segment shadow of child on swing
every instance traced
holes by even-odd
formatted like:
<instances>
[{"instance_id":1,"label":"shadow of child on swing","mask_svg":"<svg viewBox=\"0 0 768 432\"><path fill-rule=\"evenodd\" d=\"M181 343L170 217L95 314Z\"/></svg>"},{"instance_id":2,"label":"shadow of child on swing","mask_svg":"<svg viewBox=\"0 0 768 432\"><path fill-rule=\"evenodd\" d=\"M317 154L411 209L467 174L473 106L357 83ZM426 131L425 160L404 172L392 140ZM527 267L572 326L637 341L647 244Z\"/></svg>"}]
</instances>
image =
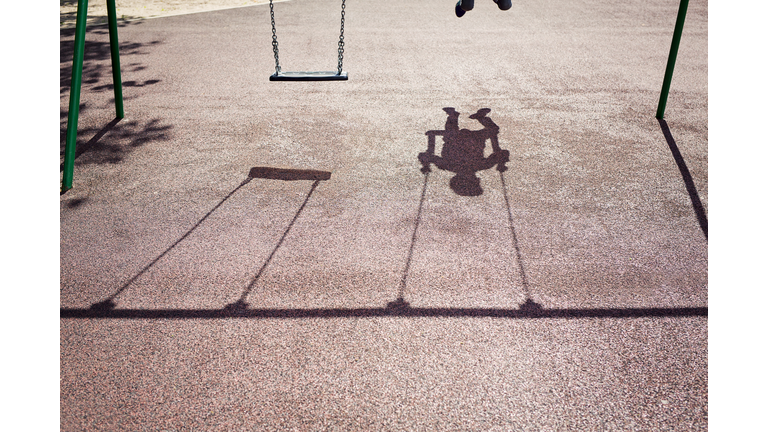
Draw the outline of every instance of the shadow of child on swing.
<instances>
[{"instance_id":1,"label":"shadow of child on swing","mask_svg":"<svg viewBox=\"0 0 768 432\"><path fill-rule=\"evenodd\" d=\"M509 151L501 149L498 142L499 126L487 115L491 110L484 107L468 117L478 121L484 128L479 130L459 129L458 120L460 113L451 107L442 108L448 115L445 125L445 130L432 130L425 133L428 137L428 150L419 154L418 158L422 165L421 172L426 173L431 171L430 165L433 164L442 170L452 171L456 174L449 182L451 189L457 194L463 196L479 196L484 192L476 173L481 170L485 170L495 166L500 173L507 170L506 164L509 160ZM444 138L440 156L435 155L435 138L438 134ZM486 141L491 140L492 153L485 158Z\"/></svg>"}]
</instances>

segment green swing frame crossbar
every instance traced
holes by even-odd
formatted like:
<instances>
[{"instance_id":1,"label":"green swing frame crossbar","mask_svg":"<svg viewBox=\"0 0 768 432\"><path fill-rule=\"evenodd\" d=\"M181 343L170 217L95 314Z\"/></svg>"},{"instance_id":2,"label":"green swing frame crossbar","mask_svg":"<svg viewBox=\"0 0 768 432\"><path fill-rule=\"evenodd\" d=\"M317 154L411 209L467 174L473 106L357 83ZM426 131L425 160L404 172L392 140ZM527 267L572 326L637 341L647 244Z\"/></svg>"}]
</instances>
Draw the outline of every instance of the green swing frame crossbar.
<instances>
[{"instance_id":1,"label":"green swing frame crossbar","mask_svg":"<svg viewBox=\"0 0 768 432\"><path fill-rule=\"evenodd\" d=\"M273 74L269 78L270 81L325 81L348 80L348 75L346 71L339 73L332 71L313 71L311 72L282 72Z\"/></svg>"},{"instance_id":2,"label":"green swing frame crossbar","mask_svg":"<svg viewBox=\"0 0 768 432\"><path fill-rule=\"evenodd\" d=\"M61 191L63 193L72 188L74 165L79 114L80 92L81 90L88 0L78 0L78 6L77 10L71 85L64 160L63 167ZM120 68L119 51L115 0L106 0L110 43L110 49L114 89L116 116L119 120L124 118L122 87Z\"/></svg>"}]
</instances>

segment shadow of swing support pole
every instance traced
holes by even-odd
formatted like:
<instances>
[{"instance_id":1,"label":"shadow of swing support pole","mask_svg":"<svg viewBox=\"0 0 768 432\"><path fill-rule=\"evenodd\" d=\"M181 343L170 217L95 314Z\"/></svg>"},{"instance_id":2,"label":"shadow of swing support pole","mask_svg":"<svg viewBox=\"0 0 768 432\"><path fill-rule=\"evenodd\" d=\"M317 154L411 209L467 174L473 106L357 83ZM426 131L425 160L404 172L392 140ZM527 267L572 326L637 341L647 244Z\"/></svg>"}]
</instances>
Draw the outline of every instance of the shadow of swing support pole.
<instances>
[{"instance_id":1,"label":"shadow of swing support pole","mask_svg":"<svg viewBox=\"0 0 768 432\"><path fill-rule=\"evenodd\" d=\"M656 115L656 119L663 119L675 64L682 32L689 0L681 0L679 8L675 27L666 69L662 88Z\"/></svg>"},{"instance_id":2,"label":"shadow of swing support pole","mask_svg":"<svg viewBox=\"0 0 768 432\"><path fill-rule=\"evenodd\" d=\"M74 160L76 156L76 145L83 66L86 25L88 0L78 0L72 71L65 151L61 191L62 193L72 188L74 165ZM115 0L106 0L108 15L108 21L115 101L116 119L124 119L122 88L120 68L119 53Z\"/></svg>"}]
</instances>

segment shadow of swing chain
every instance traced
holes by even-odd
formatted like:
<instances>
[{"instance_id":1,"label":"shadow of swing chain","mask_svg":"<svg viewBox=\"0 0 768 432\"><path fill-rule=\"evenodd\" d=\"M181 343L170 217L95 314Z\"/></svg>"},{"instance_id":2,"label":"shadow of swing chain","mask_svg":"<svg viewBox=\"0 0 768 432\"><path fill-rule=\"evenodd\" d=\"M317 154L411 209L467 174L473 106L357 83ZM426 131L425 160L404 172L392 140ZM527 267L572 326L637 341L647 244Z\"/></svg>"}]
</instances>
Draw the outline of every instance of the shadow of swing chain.
<instances>
[{"instance_id":1,"label":"shadow of swing chain","mask_svg":"<svg viewBox=\"0 0 768 432\"><path fill-rule=\"evenodd\" d=\"M532 300L530 294L530 289L526 272L524 266L513 217L511 207L508 196L507 188L504 176L502 171L499 171L499 174L503 191L509 223L510 229L512 236L513 247L515 251L516 258L521 276L526 302L523 304L531 304Z\"/></svg>"},{"instance_id":2,"label":"shadow of swing chain","mask_svg":"<svg viewBox=\"0 0 768 432\"><path fill-rule=\"evenodd\" d=\"M158 262L179 244L187 238L211 215L239 190L250 182L254 178L250 176L226 196L206 214L190 229L186 233L130 279L118 290L108 298L100 302L94 304L90 307L95 310L104 309L111 309L117 306L114 303L115 298L124 291Z\"/></svg>"},{"instance_id":3,"label":"shadow of swing chain","mask_svg":"<svg viewBox=\"0 0 768 432\"><path fill-rule=\"evenodd\" d=\"M512 239L513 244L524 290L525 300L521 305L521 309L532 311L541 309L541 306L534 302L531 298L529 285L527 275L524 266L515 227L503 172L499 171L502 185ZM409 305L404 299L406 284L412 260L413 252L421 219L422 212L428 183L429 171L425 171L423 187L415 224L407 257L405 267L401 281L397 299L387 305L387 309L402 310L409 309Z\"/></svg>"},{"instance_id":4,"label":"shadow of swing chain","mask_svg":"<svg viewBox=\"0 0 768 432\"><path fill-rule=\"evenodd\" d=\"M252 291L254 287L280 247L283 243L309 201L316 188L322 179L316 179L313 183L305 199L270 254L237 301L226 306L225 309L237 312L238 311L246 309L248 305L245 300Z\"/></svg>"},{"instance_id":5,"label":"shadow of swing chain","mask_svg":"<svg viewBox=\"0 0 768 432\"><path fill-rule=\"evenodd\" d=\"M289 181L306 180L315 180L305 200L267 260L247 288L239 300L229 306L238 309L248 305L244 303L245 297L249 294L253 287L284 240L293 225L306 205L320 181L330 179L331 173L326 171L264 167L255 167L250 170L247 178L226 196L202 218L186 233L129 280L118 290L105 300L93 304L90 309L102 311L114 309L116 305L114 299L141 276L145 273L200 226L203 222L239 190L255 178Z\"/></svg>"},{"instance_id":6,"label":"shadow of swing chain","mask_svg":"<svg viewBox=\"0 0 768 432\"><path fill-rule=\"evenodd\" d=\"M189 235L237 191L252 180L250 176L213 208L183 236L123 285L121 289L107 299L88 308L60 308L60 319L226 319L233 318L258 319L350 318L369 317L394 317L409 318L432 317L461 318L534 319L646 318L659 317L708 317L708 307L598 308L544 308L532 301L529 296L526 274L522 262L510 208L508 207L513 240L526 292L526 301L517 309L491 308L447 308L411 307L403 297L426 192L429 175L425 175L424 185L405 268L401 281L398 299L384 307L352 308L308 308L250 309L245 301L304 209L320 180L316 179L301 206L274 249L244 292L239 300L220 309L117 309L113 301L116 297ZM303 173L301 179L307 179ZM508 204L505 187L505 199Z\"/></svg>"},{"instance_id":7,"label":"shadow of swing chain","mask_svg":"<svg viewBox=\"0 0 768 432\"><path fill-rule=\"evenodd\" d=\"M424 172L424 180L422 192L416 218L412 235L410 246L406 260L406 263L400 283L397 299L389 304L389 307L399 308L408 304L404 300L405 290L412 260L418 229L420 224L423 206L425 199L429 175L429 172Z\"/></svg>"}]
</instances>

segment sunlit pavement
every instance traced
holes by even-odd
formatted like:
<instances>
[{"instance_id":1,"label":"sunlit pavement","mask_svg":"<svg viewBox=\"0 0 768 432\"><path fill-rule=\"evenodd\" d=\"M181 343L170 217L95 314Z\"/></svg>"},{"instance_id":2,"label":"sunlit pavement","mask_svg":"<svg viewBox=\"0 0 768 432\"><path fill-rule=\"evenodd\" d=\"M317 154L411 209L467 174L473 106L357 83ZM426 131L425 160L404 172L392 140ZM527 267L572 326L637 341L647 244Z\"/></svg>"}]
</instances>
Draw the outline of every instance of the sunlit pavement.
<instances>
[{"instance_id":1,"label":"sunlit pavement","mask_svg":"<svg viewBox=\"0 0 768 432\"><path fill-rule=\"evenodd\" d=\"M275 67L268 5L130 22L119 27L126 118L115 122L107 27L88 28L74 186L61 196L61 430L283 430L674 431L707 430L707 277L708 134L707 4L690 4L664 122L654 119L679 3L665 0L593 3L516 1L503 13L489 0L457 19L450 1L346 2L343 68L349 80L325 82L269 82ZM337 69L340 2L294 0L274 4L280 62L284 72ZM61 127L66 130L73 31L62 30Z\"/></svg>"}]
</instances>

